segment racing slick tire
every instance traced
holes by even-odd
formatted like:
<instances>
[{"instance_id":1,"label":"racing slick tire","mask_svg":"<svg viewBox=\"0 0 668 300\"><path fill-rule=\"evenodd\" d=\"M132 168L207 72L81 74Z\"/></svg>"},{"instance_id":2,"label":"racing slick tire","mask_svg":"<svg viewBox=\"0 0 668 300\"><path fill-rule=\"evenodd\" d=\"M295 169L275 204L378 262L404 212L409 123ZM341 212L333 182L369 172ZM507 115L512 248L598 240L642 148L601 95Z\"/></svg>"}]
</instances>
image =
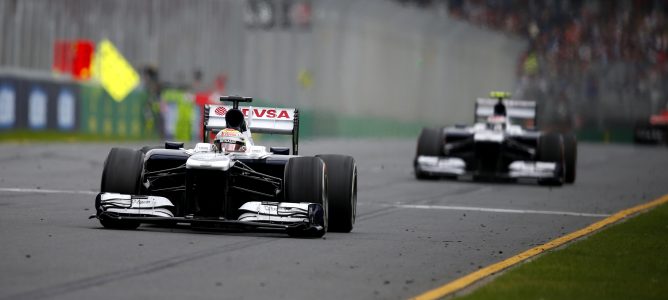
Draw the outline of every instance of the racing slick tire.
<instances>
[{"instance_id":1,"label":"racing slick tire","mask_svg":"<svg viewBox=\"0 0 668 300\"><path fill-rule=\"evenodd\" d=\"M356 163L353 157L341 155L315 155L322 160L325 164L327 176L327 195L329 220L328 225L328 231L349 233L353 229L356 216L357 194L357 172Z\"/></svg>"},{"instance_id":2,"label":"racing slick tire","mask_svg":"<svg viewBox=\"0 0 668 300\"><path fill-rule=\"evenodd\" d=\"M414 162L414 167L415 175L417 179L435 179L439 176L434 176L424 172L417 170L417 160L419 156L443 156L443 148L444 144L443 133L443 128L423 128L418 139L417 147L416 152L416 156Z\"/></svg>"},{"instance_id":3,"label":"racing slick tire","mask_svg":"<svg viewBox=\"0 0 668 300\"><path fill-rule=\"evenodd\" d=\"M323 224L319 224L323 227L323 231L311 232L289 232L290 236L311 237L322 237L326 232L328 228L328 218L327 175L324 162L319 157L294 157L289 159L285 167L284 176L284 196L286 202L296 203L305 202L316 203L322 205L324 212Z\"/></svg>"},{"instance_id":4,"label":"racing slick tire","mask_svg":"<svg viewBox=\"0 0 668 300\"><path fill-rule=\"evenodd\" d=\"M140 151L122 148L112 148L105 162L102 177L100 189L102 193L115 193L135 195L140 194L141 178L143 167L144 154ZM139 222L131 221L108 219L100 219L100 223L106 228L119 229L136 229L140 224ZM100 211L99 203L96 203L96 208L98 215Z\"/></svg>"},{"instance_id":5,"label":"racing slick tire","mask_svg":"<svg viewBox=\"0 0 668 300\"><path fill-rule=\"evenodd\" d=\"M561 134L555 133L545 133L539 138L538 151L537 150L538 161L551 162L556 163L556 174L554 178L549 178L539 179L538 182L540 185L557 186L562 186L564 179L564 143Z\"/></svg>"},{"instance_id":6,"label":"racing slick tire","mask_svg":"<svg viewBox=\"0 0 668 300\"><path fill-rule=\"evenodd\" d=\"M575 182L576 177L577 159L577 140L575 135L571 133L563 134L564 150L564 156L565 164L564 179L565 183L571 184Z\"/></svg>"}]
</instances>

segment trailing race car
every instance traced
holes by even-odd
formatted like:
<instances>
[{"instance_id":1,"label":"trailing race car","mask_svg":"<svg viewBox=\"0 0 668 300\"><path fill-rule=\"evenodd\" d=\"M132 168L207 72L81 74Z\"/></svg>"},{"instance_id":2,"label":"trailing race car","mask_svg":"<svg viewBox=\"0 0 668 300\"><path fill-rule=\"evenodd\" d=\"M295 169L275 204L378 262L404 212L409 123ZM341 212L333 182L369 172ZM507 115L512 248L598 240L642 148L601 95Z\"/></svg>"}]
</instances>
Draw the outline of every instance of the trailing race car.
<instances>
[{"instance_id":1,"label":"trailing race car","mask_svg":"<svg viewBox=\"0 0 668 300\"><path fill-rule=\"evenodd\" d=\"M481 98L476 100L475 115L476 123L472 126L458 125L442 128L424 128L419 136L414 164L415 176L419 179L428 179L441 177L454 178L464 175L472 175L473 179L503 179L536 178L539 184L558 185L575 182L576 170L577 143L574 134L545 133L533 129L536 120L536 102L506 99L510 94L502 92L492 92L491 97L496 99Z\"/></svg>"},{"instance_id":2,"label":"trailing race car","mask_svg":"<svg viewBox=\"0 0 668 300\"><path fill-rule=\"evenodd\" d=\"M292 236L321 237L327 231L350 232L355 224L357 195L357 172L355 160L351 156L337 155L298 156L298 139L299 117L297 109L239 107L240 102L252 102L251 98L228 96L220 100L232 102L232 106L216 105L206 106L204 110L204 138L192 149L183 149L184 143L166 142L164 147L145 147L140 150L112 148L105 162L101 182L101 190L95 201L96 217L105 228L134 229L143 223L170 225L189 224L195 227L266 231L283 231ZM251 130L256 133L292 134L292 156L288 147L271 147L268 152L265 147L253 144ZM212 143L208 142L210 131L217 135Z\"/></svg>"}]
</instances>

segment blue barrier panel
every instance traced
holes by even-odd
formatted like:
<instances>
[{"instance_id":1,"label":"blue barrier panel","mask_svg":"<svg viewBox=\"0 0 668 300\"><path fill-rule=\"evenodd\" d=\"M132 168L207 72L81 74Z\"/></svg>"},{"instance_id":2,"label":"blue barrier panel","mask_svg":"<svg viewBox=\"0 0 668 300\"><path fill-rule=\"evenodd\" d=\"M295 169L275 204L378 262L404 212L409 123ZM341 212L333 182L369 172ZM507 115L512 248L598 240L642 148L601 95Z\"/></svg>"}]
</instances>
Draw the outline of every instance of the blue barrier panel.
<instances>
[{"instance_id":1,"label":"blue barrier panel","mask_svg":"<svg viewBox=\"0 0 668 300\"><path fill-rule=\"evenodd\" d=\"M16 124L16 90L14 86L8 82L4 81L0 81L0 129L10 129L15 128Z\"/></svg>"},{"instance_id":2,"label":"blue barrier panel","mask_svg":"<svg viewBox=\"0 0 668 300\"><path fill-rule=\"evenodd\" d=\"M57 79L39 78L4 75L0 77L0 129L7 130L17 129L42 130L77 131L79 123L78 112L80 103L77 84L70 81Z\"/></svg>"}]
</instances>

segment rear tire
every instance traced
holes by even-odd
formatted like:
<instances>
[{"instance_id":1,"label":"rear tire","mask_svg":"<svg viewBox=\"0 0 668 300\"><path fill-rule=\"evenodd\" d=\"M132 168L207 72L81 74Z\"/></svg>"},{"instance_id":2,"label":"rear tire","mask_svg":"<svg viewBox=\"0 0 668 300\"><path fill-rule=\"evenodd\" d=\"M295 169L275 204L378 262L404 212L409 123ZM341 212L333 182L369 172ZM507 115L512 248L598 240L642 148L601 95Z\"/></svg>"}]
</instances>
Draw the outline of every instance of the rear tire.
<instances>
[{"instance_id":1,"label":"rear tire","mask_svg":"<svg viewBox=\"0 0 668 300\"><path fill-rule=\"evenodd\" d=\"M284 172L284 194L285 202L297 203L306 202L321 204L323 208L324 212L323 224L319 224L325 229L316 233L311 237L320 237L324 235L328 228L328 215L327 182L327 175L324 162L319 157L294 157L289 159ZM290 235L298 236L299 234L295 233Z\"/></svg>"},{"instance_id":2,"label":"rear tire","mask_svg":"<svg viewBox=\"0 0 668 300\"><path fill-rule=\"evenodd\" d=\"M565 183L573 184L576 178L577 158L577 140L575 135L571 133L563 135L565 167L564 178Z\"/></svg>"},{"instance_id":3,"label":"rear tire","mask_svg":"<svg viewBox=\"0 0 668 300\"><path fill-rule=\"evenodd\" d=\"M539 138L538 153L538 161L551 162L556 163L556 178L551 178L539 179L538 183L542 185L557 186L562 186L564 179L564 145L562 136L557 133L545 133Z\"/></svg>"},{"instance_id":4,"label":"rear tire","mask_svg":"<svg viewBox=\"0 0 668 300\"><path fill-rule=\"evenodd\" d=\"M443 148L444 144L443 129L441 128L423 128L418 139L417 147L416 152L416 156L414 160L414 170L416 178L421 180L428 179L435 179L439 177L437 176L430 175L417 169L417 160L419 156L443 156Z\"/></svg>"},{"instance_id":5,"label":"rear tire","mask_svg":"<svg viewBox=\"0 0 668 300\"><path fill-rule=\"evenodd\" d=\"M327 185L328 189L327 195L329 220L328 225L328 231L349 233L353 229L356 217L357 191L357 170L355 161L353 157L341 155L317 155L316 157L322 159L325 164L328 182Z\"/></svg>"},{"instance_id":6,"label":"rear tire","mask_svg":"<svg viewBox=\"0 0 668 300\"><path fill-rule=\"evenodd\" d=\"M100 189L102 193L114 193L136 195L140 193L144 154L140 151L121 148L112 148L105 162L102 177ZM133 221L106 219L100 219L100 223L106 228L119 229L136 229L141 223ZM98 214L101 213L100 204L96 198L96 210Z\"/></svg>"}]
</instances>

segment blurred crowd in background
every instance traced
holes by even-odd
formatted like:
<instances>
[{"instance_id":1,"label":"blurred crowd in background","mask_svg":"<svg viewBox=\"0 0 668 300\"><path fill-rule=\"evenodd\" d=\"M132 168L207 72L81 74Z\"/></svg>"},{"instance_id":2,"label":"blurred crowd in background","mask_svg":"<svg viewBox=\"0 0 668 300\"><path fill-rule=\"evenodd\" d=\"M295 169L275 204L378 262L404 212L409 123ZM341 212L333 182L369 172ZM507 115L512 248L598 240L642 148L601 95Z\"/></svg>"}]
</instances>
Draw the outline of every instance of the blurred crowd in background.
<instances>
[{"instance_id":1,"label":"blurred crowd in background","mask_svg":"<svg viewBox=\"0 0 668 300\"><path fill-rule=\"evenodd\" d=\"M519 83L515 90L515 97L539 100L543 111L543 125L570 127L626 126L667 108L668 100L668 1L659 0L593 1L573 0L567 1L543 0L395 0L402 3L428 9L438 6L444 6L452 17L484 27L527 38L530 44L518 63L517 72Z\"/></svg>"}]
</instances>

